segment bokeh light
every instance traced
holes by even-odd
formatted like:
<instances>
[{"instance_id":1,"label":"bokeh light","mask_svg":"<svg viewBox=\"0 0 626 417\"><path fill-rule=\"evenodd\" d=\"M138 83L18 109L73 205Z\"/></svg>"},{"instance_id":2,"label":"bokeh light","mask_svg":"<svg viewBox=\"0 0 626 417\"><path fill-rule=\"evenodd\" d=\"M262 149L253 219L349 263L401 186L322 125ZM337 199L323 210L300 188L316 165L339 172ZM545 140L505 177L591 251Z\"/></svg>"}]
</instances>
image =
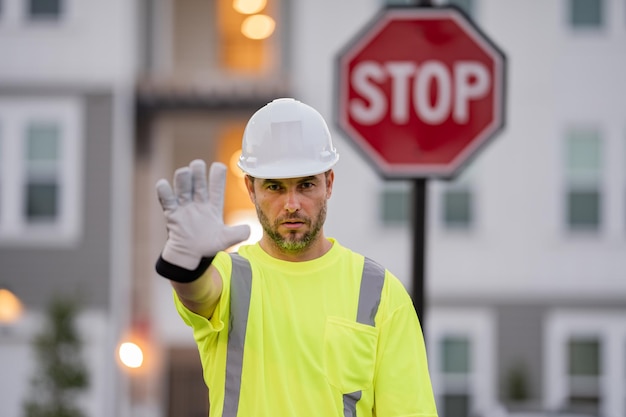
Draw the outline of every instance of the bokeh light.
<instances>
[{"instance_id":1,"label":"bokeh light","mask_svg":"<svg viewBox=\"0 0 626 417\"><path fill-rule=\"evenodd\" d=\"M267 1L265 0L233 0L233 8L238 12L244 14L254 14L259 12L265 8Z\"/></svg>"},{"instance_id":2,"label":"bokeh light","mask_svg":"<svg viewBox=\"0 0 626 417\"><path fill-rule=\"evenodd\" d=\"M4 288L0 288L0 323L9 324L14 322L18 320L21 316L23 311L23 307L21 302L17 296L9 290Z\"/></svg>"},{"instance_id":3,"label":"bokeh light","mask_svg":"<svg viewBox=\"0 0 626 417\"><path fill-rule=\"evenodd\" d=\"M131 342L125 342L120 345L118 353L121 362L126 366L130 368L139 368L143 363L144 357L142 349L136 344Z\"/></svg>"},{"instance_id":4,"label":"bokeh light","mask_svg":"<svg viewBox=\"0 0 626 417\"><path fill-rule=\"evenodd\" d=\"M243 22L241 27L241 31L243 35L251 39L260 40L268 38L274 32L275 26L275 20L269 16L261 14L258 14L247 17Z\"/></svg>"}]
</instances>

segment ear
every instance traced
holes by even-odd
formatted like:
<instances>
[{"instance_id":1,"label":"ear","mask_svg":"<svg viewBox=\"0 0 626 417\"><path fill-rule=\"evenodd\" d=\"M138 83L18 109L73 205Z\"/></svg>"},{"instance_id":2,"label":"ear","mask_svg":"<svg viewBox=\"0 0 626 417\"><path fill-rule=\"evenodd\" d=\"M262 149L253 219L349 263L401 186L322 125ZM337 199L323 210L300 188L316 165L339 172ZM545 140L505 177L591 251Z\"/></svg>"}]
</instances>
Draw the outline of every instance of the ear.
<instances>
[{"instance_id":1,"label":"ear","mask_svg":"<svg viewBox=\"0 0 626 417\"><path fill-rule=\"evenodd\" d=\"M330 198L332 194L332 190L334 182L334 171L331 169L325 177L326 181L326 198L328 199Z\"/></svg>"}]
</instances>

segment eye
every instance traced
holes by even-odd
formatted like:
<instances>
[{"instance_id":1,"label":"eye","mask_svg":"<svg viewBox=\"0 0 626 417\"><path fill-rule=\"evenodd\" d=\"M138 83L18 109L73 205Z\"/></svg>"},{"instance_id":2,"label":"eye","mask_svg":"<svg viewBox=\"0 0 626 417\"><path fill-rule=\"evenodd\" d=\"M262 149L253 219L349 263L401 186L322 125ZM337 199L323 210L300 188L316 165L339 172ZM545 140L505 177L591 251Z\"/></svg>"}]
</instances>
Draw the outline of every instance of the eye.
<instances>
[{"instance_id":1,"label":"eye","mask_svg":"<svg viewBox=\"0 0 626 417\"><path fill-rule=\"evenodd\" d=\"M304 182L300 184L300 187L304 189L309 189L315 186L315 184L311 182Z\"/></svg>"},{"instance_id":2,"label":"eye","mask_svg":"<svg viewBox=\"0 0 626 417\"><path fill-rule=\"evenodd\" d=\"M272 191L277 191L281 189L280 185L275 183L271 183L266 186L267 190Z\"/></svg>"}]
</instances>

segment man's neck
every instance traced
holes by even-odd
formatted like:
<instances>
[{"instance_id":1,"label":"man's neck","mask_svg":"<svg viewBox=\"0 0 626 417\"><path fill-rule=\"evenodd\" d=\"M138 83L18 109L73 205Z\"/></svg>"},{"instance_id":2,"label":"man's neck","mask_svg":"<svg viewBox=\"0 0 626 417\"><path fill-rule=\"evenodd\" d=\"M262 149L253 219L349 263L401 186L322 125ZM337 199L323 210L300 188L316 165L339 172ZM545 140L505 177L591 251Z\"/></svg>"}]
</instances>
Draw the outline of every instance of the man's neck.
<instances>
[{"instance_id":1,"label":"man's neck","mask_svg":"<svg viewBox=\"0 0 626 417\"><path fill-rule=\"evenodd\" d=\"M319 258L328 252L332 246L332 242L326 239L321 233L313 243L306 248L298 252L287 251L281 248L265 234L259 242L260 247L271 256L278 259L291 262L301 262L308 261Z\"/></svg>"}]
</instances>

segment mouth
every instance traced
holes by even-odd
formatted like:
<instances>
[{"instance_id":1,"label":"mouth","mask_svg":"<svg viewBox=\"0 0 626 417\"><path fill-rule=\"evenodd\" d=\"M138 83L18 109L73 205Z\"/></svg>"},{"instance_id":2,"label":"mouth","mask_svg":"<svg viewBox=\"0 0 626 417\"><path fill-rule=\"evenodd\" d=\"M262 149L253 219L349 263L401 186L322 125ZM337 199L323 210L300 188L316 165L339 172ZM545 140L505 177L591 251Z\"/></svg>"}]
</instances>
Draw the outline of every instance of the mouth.
<instances>
[{"instance_id":1,"label":"mouth","mask_svg":"<svg viewBox=\"0 0 626 417\"><path fill-rule=\"evenodd\" d=\"M293 220L288 221L282 222L282 226L288 229L297 229L305 225L305 222L301 221Z\"/></svg>"},{"instance_id":2,"label":"mouth","mask_svg":"<svg viewBox=\"0 0 626 417\"><path fill-rule=\"evenodd\" d=\"M307 224L305 220L300 218L288 218L280 222L281 225L287 229L291 230L298 229Z\"/></svg>"}]
</instances>

